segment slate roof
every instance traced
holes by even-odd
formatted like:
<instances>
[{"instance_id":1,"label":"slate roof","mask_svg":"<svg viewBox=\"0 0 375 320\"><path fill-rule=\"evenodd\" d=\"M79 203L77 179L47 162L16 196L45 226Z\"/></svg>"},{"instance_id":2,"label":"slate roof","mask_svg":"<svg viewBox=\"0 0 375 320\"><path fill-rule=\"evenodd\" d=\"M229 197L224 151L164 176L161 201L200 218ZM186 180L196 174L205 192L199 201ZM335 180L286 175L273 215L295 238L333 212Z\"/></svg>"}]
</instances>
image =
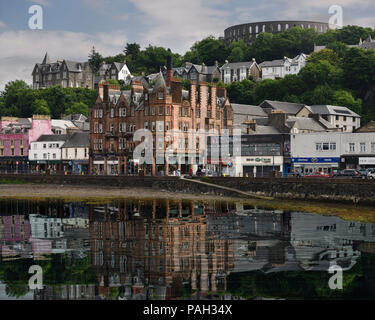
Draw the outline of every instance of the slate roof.
<instances>
[{"instance_id":1,"label":"slate roof","mask_svg":"<svg viewBox=\"0 0 375 320\"><path fill-rule=\"evenodd\" d=\"M243 67L247 67L251 68L254 64L256 65L258 64L254 61L250 61L248 62L241 62L229 63L229 62L224 64L220 69L224 69L228 68L231 69L235 69Z\"/></svg>"},{"instance_id":2,"label":"slate roof","mask_svg":"<svg viewBox=\"0 0 375 320\"><path fill-rule=\"evenodd\" d=\"M42 135L38 138L37 142L51 142L62 141L66 141L67 139L67 135L58 135L55 134L51 135Z\"/></svg>"},{"instance_id":3,"label":"slate roof","mask_svg":"<svg viewBox=\"0 0 375 320\"><path fill-rule=\"evenodd\" d=\"M266 112L260 106L248 105L240 104L236 104L232 103L231 105L235 114L253 115L256 116L267 116Z\"/></svg>"},{"instance_id":4,"label":"slate roof","mask_svg":"<svg viewBox=\"0 0 375 320\"><path fill-rule=\"evenodd\" d=\"M322 105L313 105L308 107L312 112L312 113L324 115L338 115L345 116L360 117L360 115L359 115L348 108L343 106Z\"/></svg>"},{"instance_id":5,"label":"slate roof","mask_svg":"<svg viewBox=\"0 0 375 320\"><path fill-rule=\"evenodd\" d=\"M167 87L165 80L161 72L160 71L156 79L155 78L156 82L153 89L153 93L155 93L161 88L162 88L167 91L168 90Z\"/></svg>"},{"instance_id":6,"label":"slate roof","mask_svg":"<svg viewBox=\"0 0 375 320\"><path fill-rule=\"evenodd\" d=\"M72 121L83 121L83 122L87 120L88 118L82 114L71 114L67 116L63 119L65 120Z\"/></svg>"},{"instance_id":7,"label":"slate roof","mask_svg":"<svg viewBox=\"0 0 375 320\"><path fill-rule=\"evenodd\" d=\"M312 118L302 117L289 117L286 121L286 125L290 128L296 127L297 128L301 130L320 131L325 131L326 127L324 126L320 123ZM323 119L321 119L327 123L324 124L328 125L329 124L328 130L329 128L333 129L334 127Z\"/></svg>"},{"instance_id":8,"label":"slate roof","mask_svg":"<svg viewBox=\"0 0 375 320\"><path fill-rule=\"evenodd\" d=\"M306 106L305 104L301 104L285 102L266 100L259 106L265 109L266 108L271 108L274 110L281 110L285 112L286 114L295 115L304 107Z\"/></svg>"},{"instance_id":9,"label":"slate roof","mask_svg":"<svg viewBox=\"0 0 375 320\"><path fill-rule=\"evenodd\" d=\"M88 132L76 132L66 141L62 147L63 148L71 148L86 147L86 148L90 146L90 140L89 142L90 133Z\"/></svg>"}]
</instances>

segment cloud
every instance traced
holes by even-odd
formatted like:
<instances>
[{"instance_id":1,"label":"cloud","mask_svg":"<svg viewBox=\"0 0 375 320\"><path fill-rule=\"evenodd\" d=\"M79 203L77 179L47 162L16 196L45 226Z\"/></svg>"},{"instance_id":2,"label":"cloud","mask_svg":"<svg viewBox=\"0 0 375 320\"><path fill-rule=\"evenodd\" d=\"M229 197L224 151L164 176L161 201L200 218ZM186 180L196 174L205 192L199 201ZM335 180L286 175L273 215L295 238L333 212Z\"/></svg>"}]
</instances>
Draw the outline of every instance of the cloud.
<instances>
[{"instance_id":1,"label":"cloud","mask_svg":"<svg viewBox=\"0 0 375 320\"><path fill-rule=\"evenodd\" d=\"M6 27L6 24L4 22L0 21L0 28L2 28Z\"/></svg>"},{"instance_id":2,"label":"cloud","mask_svg":"<svg viewBox=\"0 0 375 320\"><path fill-rule=\"evenodd\" d=\"M32 3L46 6L50 6L50 3L46 0L28 0L29 2L33 2Z\"/></svg>"},{"instance_id":3,"label":"cloud","mask_svg":"<svg viewBox=\"0 0 375 320\"><path fill-rule=\"evenodd\" d=\"M89 53L93 46L104 56L113 55L117 54L122 51L127 39L123 32L118 31L107 33L98 33L92 34L62 31L38 31L27 30L23 31L7 31L0 34L0 65L0 92L8 81L19 79L24 79L27 83L31 84L31 73L35 64L41 62L46 52L48 52L52 60L63 59L81 61L87 61Z\"/></svg>"},{"instance_id":4,"label":"cloud","mask_svg":"<svg viewBox=\"0 0 375 320\"><path fill-rule=\"evenodd\" d=\"M140 41L143 46L149 44L168 47L175 51L182 53L190 48L193 43L209 35L221 36L224 30L228 25L227 19L229 16L229 12L223 8L221 10L218 6L229 2L225 0L214 0L208 1L209 5L204 5L202 0L190 0L187 4L185 0L161 0L157 1L141 0L129 0L140 12L139 22L147 26L147 31L141 33L141 37Z\"/></svg>"}]
</instances>

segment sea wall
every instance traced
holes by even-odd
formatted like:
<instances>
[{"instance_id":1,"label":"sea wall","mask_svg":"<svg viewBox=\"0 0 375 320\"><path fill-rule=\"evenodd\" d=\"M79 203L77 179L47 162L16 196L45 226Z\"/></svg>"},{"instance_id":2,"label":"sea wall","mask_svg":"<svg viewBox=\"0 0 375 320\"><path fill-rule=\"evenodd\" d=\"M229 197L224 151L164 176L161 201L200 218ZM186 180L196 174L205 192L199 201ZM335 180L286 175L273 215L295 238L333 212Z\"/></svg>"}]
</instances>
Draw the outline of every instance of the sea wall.
<instances>
[{"instance_id":1,"label":"sea wall","mask_svg":"<svg viewBox=\"0 0 375 320\"><path fill-rule=\"evenodd\" d=\"M324 201L335 201L375 205L375 181L370 180L312 179L276 178L255 179L247 178L238 178L204 177L202 181L212 184L235 189L259 195L283 199L313 200ZM173 192L181 192L193 194L205 194L235 197L245 197L247 196L232 190L227 190L209 185L195 183L189 180L176 177L147 177L99 176L29 175L0 175L0 181L19 181L36 184L66 185L83 186L130 188L139 188Z\"/></svg>"}]
</instances>

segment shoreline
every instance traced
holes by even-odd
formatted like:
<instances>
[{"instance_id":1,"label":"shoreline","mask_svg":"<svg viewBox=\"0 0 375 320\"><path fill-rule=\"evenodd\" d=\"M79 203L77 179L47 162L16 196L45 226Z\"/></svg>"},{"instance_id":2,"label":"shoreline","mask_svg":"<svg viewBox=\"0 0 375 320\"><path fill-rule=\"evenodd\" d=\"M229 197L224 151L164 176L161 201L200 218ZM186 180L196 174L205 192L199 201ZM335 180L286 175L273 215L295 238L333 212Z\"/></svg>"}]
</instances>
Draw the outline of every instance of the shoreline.
<instances>
[{"instance_id":1,"label":"shoreline","mask_svg":"<svg viewBox=\"0 0 375 320\"><path fill-rule=\"evenodd\" d=\"M230 197L208 194L195 194L143 188L113 187L93 186L84 186L33 184L25 184L21 185L13 184L0 184L0 201L12 200L27 201L51 201L80 202L88 204L101 204L124 200L163 200L180 201L178 200L194 201L233 202L270 210L277 210L314 213L323 215L336 216L346 220L354 220L364 222L375 222L375 207L366 206L353 204L325 202L309 200L299 200L277 199L271 200L249 199L238 197Z\"/></svg>"}]
</instances>

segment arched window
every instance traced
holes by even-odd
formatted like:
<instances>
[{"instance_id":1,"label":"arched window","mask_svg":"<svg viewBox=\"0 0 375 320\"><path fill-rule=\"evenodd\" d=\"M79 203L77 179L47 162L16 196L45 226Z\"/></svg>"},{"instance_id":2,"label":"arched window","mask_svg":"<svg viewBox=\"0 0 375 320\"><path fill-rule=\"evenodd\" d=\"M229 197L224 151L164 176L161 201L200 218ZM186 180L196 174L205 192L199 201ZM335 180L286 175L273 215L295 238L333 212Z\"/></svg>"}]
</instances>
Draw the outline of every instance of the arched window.
<instances>
[{"instance_id":1,"label":"arched window","mask_svg":"<svg viewBox=\"0 0 375 320\"><path fill-rule=\"evenodd\" d=\"M286 24L285 26L285 30L289 29L289 24Z\"/></svg>"},{"instance_id":2,"label":"arched window","mask_svg":"<svg viewBox=\"0 0 375 320\"><path fill-rule=\"evenodd\" d=\"M256 33L259 33L259 29L258 25L256 25L255 30Z\"/></svg>"},{"instance_id":3,"label":"arched window","mask_svg":"<svg viewBox=\"0 0 375 320\"><path fill-rule=\"evenodd\" d=\"M266 32L266 25L263 25L262 30L262 32Z\"/></svg>"},{"instance_id":4,"label":"arched window","mask_svg":"<svg viewBox=\"0 0 375 320\"><path fill-rule=\"evenodd\" d=\"M249 32L251 35L252 31L252 26L250 26L249 28Z\"/></svg>"},{"instance_id":5,"label":"arched window","mask_svg":"<svg viewBox=\"0 0 375 320\"><path fill-rule=\"evenodd\" d=\"M278 31L281 32L281 24L278 24Z\"/></svg>"}]
</instances>

